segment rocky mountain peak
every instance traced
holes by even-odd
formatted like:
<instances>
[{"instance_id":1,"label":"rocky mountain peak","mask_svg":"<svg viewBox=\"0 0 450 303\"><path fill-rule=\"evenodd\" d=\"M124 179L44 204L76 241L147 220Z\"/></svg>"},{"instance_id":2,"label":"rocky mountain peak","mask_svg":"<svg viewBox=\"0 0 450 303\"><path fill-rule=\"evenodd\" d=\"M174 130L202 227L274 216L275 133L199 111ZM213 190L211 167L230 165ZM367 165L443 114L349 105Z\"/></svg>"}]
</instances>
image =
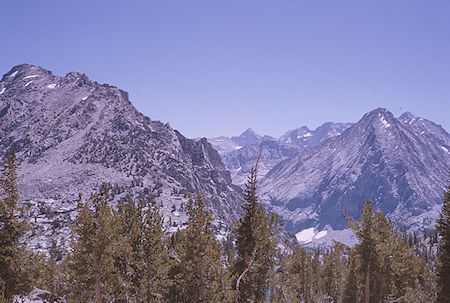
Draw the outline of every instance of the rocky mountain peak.
<instances>
[{"instance_id":1,"label":"rocky mountain peak","mask_svg":"<svg viewBox=\"0 0 450 303\"><path fill-rule=\"evenodd\" d=\"M69 73L64 77L56 76L42 68L30 65L19 65L8 72L0 82L0 157L4 157L15 145L23 176L21 194L24 203L30 206L30 215L36 223L43 222L30 244L40 243L46 248L54 240L59 245L64 245L67 237L68 224L73 220L78 192L88 195L104 182L109 183L114 201L141 198L148 202L154 200L161 204L164 215L172 220L174 230L186 219L184 208L190 195L202 194L219 230L229 227L240 210L239 206L242 200L240 189L231 183L230 173L226 170L218 154L204 138L196 142L185 137L167 124L152 120L137 111L128 99L128 94L116 87L91 81L86 75L79 73Z\"/></svg>"},{"instance_id":2,"label":"rocky mountain peak","mask_svg":"<svg viewBox=\"0 0 450 303\"><path fill-rule=\"evenodd\" d=\"M277 139L273 137L268 135L264 135L262 138L262 140L263 142L268 141L273 141L277 140Z\"/></svg>"},{"instance_id":3,"label":"rocky mountain peak","mask_svg":"<svg viewBox=\"0 0 450 303\"><path fill-rule=\"evenodd\" d=\"M441 145L447 150L450 145L450 136L446 130L440 125L428 120L421 117L416 117L410 113L406 112L397 119L404 124L412 127L416 129L416 130L421 136L437 138L441 141Z\"/></svg>"},{"instance_id":4,"label":"rocky mountain peak","mask_svg":"<svg viewBox=\"0 0 450 303\"><path fill-rule=\"evenodd\" d=\"M443 142L449 138L446 132L439 133L444 140L433 134L434 128L419 128L414 124L405 124L395 118L388 110L380 108L366 114L355 124L347 129L340 135L325 141L313 148L297 154L274 167L261 182L261 190L269 205L284 217L290 230L296 232L305 228L330 226L334 229L343 229L346 225L346 221L342 214L346 211L355 218L359 215L359 206L363 200L370 199L392 219L405 227L416 229L433 226L436 218L450 162L449 149Z\"/></svg>"},{"instance_id":5,"label":"rocky mountain peak","mask_svg":"<svg viewBox=\"0 0 450 303\"><path fill-rule=\"evenodd\" d=\"M260 136L251 128L247 128L241 135L241 136L244 135L250 135L248 134L255 136Z\"/></svg>"},{"instance_id":6,"label":"rocky mountain peak","mask_svg":"<svg viewBox=\"0 0 450 303\"><path fill-rule=\"evenodd\" d=\"M373 142L378 142L379 145L385 145L388 143L394 143L395 138L397 138L404 129L400 121L396 119L392 113L386 109L382 108L379 108L367 113L356 123L348 129L347 137L362 144L365 142L369 144Z\"/></svg>"},{"instance_id":7,"label":"rocky mountain peak","mask_svg":"<svg viewBox=\"0 0 450 303\"><path fill-rule=\"evenodd\" d=\"M262 137L255 132L255 131L250 128L249 128L242 133L242 134L237 137L232 137L231 140L237 144L243 146L259 143L261 141Z\"/></svg>"},{"instance_id":8,"label":"rocky mountain peak","mask_svg":"<svg viewBox=\"0 0 450 303\"><path fill-rule=\"evenodd\" d=\"M362 117L358 123L384 127L386 128L390 126L389 124L391 123L395 123L395 119L396 120L394 116L391 112L384 108L378 108L374 110L369 112Z\"/></svg>"},{"instance_id":9,"label":"rocky mountain peak","mask_svg":"<svg viewBox=\"0 0 450 303\"><path fill-rule=\"evenodd\" d=\"M66 74L65 79L65 80L72 81L81 81L85 83L88 83L89 81L89 79L85 73L74 72L70 72Z\"/></svg>"},{"instance_id":10,"label":"rocky mountain peak","mask_svg":"<svg viewBox=\"0 0 450 303\"><path fill-rule=\"evenodd\" d=\"M299 128L292 130L288 131L278 139L279 142L299 148L301 150L311 148L330 138L337 136L344 132L345 128L346 129L353 124L349 123L343 123L325 122L314 130L309 129L306 125Z\"/></svg>"},{"instance_id":11,"label":"rocky mountain peak","mask_svg":"<svg viewBox=\"0 0 450 303\"><path fill-rule=\"evenodd\" d=\"M311 130L308 127L304 126L299 127L299 128L287 131L286 133L281 136L278 140L283 143L286 144L294 144L303 138L307 138L312 136Z\"/></svg>"},{"instance_id":12,"label":"rocky mountain peak","mask_svg":"<svg viewBox=\"0 0 450 303\"><path fill-rule=\"evenodd\" d=\"M402 121L403 122L408 124L412 124L415 120L416 118L413 114L409 112L406 112L399 116L398 120Z\"/></svg>"},{"instance_id":13,"label":"rocky mountain peak","mask_svg":"<svg viewBox=\"0 0 450 303\"><path fill-rule=\"evenodd\" d=\"M44 69L38 66L31 65L27 64L22 64L13 67L10 71L3 75L2 81L5 87L7 84L23 82L23 84L29 86L32 82L30 81L35 81L45 79L43 80L47 80L53 77L52 72Z\"/></svg>"}]
</instances>

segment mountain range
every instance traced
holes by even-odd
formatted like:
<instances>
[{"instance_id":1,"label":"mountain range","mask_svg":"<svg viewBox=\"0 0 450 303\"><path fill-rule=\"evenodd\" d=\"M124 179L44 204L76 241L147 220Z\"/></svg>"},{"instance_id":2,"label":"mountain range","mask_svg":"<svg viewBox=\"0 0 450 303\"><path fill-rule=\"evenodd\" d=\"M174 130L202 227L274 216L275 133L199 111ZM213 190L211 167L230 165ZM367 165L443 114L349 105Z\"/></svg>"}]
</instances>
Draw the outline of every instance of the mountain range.
<instances>
[{"instance_id":1,"label":"mountain range","mask_svg":"<svg viewBox=\"0 0 450 303\"><path fill-rule=\"evenodd\" d=\"M379 108L366 114L356 123L345 130L341 135L333 137L314 147L291 157L279 163L262 178L260 189L261 195L268 208L276 211L285 219L287 229L295 233L311 228L318 231L343 230L346 226L344 211L355 218L359 217L360 205L363 200L369 199L392 220L408 230L419 230L433 228L442 204L442 198L450 166L450 136L442 127L430 121L406 113L396 118L388 110Z\"/></svg>"},{"instance_id":2,"label":"mountain range","mask_svg":"<svg viewBox=\"0 0 450 303\"><path fill-rule=\"evenodd\" d=\"M339 123L327 122L318 127L314 130L310 130L308 127L304 126L288 131L278 139L272 137L267 135L262 136L258 134L250 128L245 131L240 135L229 138L224 136L215 138L209 138L208 140L219 152L226 166L230 171L232 175L233 182L238 185L242 186L246 181L251 169L255 164L259 154L261 152L258 170L258 177L261 178L277 164L301 151L308 149L317 145L329 138L339 135L352 124L350 123Z\"/></svg>"},{"instance_id":3,"label":"mountain range","mask_svg":"<svg viewBox=\"0 0 450 303\"><path fill-rule=\"evenodd\" d=\"M208 210L214 217L214 230L218 239L225 239L241 210L242 186L260 154L258 170L259 182L259 196L267 209L276 211L285 221L286 230L296 234L300 242L328 241L333 237L348 243L355 239L345 233L346 223L344 212L358 218L362 200L369 199L391 219L409 230L420 230L433 227L438 216L450 166L450 135L438 124L407 112L396 118L386 109L378 108L366 114L356 123L325 123L313 130L305 126L289 131L277 139L248 129L238 136L227 137L188 139L165 123L152 120L137 111L129 100L128 93L113 86L92 81L84 74L72 72L63 77L37 66L23 64L12 68L0 81L0 156L4 158L14 146L20 163L20 195L34 228L28 239L29 246L46 251L53 247L68 247L69 224L75 221L78 193L88 196L104 182L109 184L113 202L132 199L154 200L158 202L166 219L171 222L170 231L176 231L186 220L185 207L189 197L199 193L204 196Z\"/></svg>"},{"instance_id":4,"label":"mountain range","mask_svg":"<svg viewBox=\"0 0 450 303\"><path fill-rule=\"evenodd\" d=\"M433 228L441 207L442 197L450 167L450 135L440 125L407 112L396 118L386 109L378 108L366 114L356 123L324 123L313 131L305 126L288 131L278 139L259 135L250 129L246 130L242 135L230 138L224 137L208 139L221 155L226 166L232 173L233 182L242 186L261 152L258 168L260 179L260 196L267 208L276 212L285 220L287 230L297 234L297 238L304 243L330 242L332 237L340 239L344 242L351 243L355 241L354 237L348 233L345 212L355 218L359 217L360 206L363 200L369 199L374 201L376 207L383 210L392 221L409 230L421 230Z\"/></svg>"}]
</instances>

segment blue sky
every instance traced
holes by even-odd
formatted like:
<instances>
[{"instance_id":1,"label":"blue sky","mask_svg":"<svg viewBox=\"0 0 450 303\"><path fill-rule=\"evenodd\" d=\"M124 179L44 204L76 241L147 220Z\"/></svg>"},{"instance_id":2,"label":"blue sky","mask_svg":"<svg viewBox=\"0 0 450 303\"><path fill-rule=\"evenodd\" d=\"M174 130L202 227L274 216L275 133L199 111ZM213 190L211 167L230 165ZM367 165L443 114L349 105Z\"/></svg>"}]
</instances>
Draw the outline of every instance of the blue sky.
<instances>
[{"instance_id":1,"label":"blue sky","mask_svg":"<svg viewBox=\"0 0 450 303\"><path fill-rule=\"evenodd\" d=\"M397 116L406 110L441 124L450 131L450 1L381 0L375 1L262 1L239 0L215 1L82 1L30 1L16 0L2 2L0 13L0 74L6 73L12 66L23 63L39 65L60 76L72 71L84 72L93 80L118 86L130 93L130 99L140 111L153 119L168 122L188 137L235 135L250 127L259 133L279 137L284 131L304 125L314 128L326 121L355 122L366 112L378 107L386 107Z\"/></svg>"}]
</instances>

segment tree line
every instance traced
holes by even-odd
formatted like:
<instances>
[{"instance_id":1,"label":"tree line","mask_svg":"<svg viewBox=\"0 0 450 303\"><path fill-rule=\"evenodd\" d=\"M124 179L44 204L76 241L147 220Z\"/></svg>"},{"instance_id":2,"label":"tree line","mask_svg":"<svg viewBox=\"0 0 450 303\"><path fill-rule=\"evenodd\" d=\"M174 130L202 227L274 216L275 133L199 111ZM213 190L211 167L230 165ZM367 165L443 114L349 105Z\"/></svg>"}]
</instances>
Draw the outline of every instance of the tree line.
<instances>
[{"instance_id":1,"label":"tree line","mask_svg":"<svg viewBox=\"0 0 450 303\"><path fill-rule=\"evenodd\" d=\"M275 213L268 213L257 199L256 169L252 170L245 189L242 215L236 222L231 238L225 244L217 241L212 230L212 216L207 210L202 196L190 198L187 206L188 220L176 233L168 233L169 223L163 218L158 203L140 200L120 203L113 208L107 184L88 197L78 196L76 224L72 225L69 249L60 261L54 253L44 256L28 250L23 239L30 227L22 217L17 186L18 176L15 152L1 164L0 180L0 302L12 302L37 287L44 290L47 302L228 302L232 303L251 302L362 302L366 303L391 302L450 302L450 185L445 193L442 212L437 224L439 248L437 257L418 253L418 243L424 243L417 234L414 240L374 208L372 201L363 201L359 220L347 216L348 225L355 233L360 242L351 248L337 241L327 250L308 250L279 241L282 222Z\"/></svg>"}]
</instances>

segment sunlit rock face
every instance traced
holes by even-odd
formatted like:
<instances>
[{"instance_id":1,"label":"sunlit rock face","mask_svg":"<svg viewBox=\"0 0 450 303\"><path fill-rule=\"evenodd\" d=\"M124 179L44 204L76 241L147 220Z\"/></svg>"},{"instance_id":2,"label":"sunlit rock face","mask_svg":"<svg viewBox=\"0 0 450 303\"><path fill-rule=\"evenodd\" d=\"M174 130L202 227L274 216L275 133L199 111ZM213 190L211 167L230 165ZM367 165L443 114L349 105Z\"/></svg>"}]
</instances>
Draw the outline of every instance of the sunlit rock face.
<instances>
[{"instance_id":1,"label":"sunlit rock face","mask_svg":"<svg viewBox=\"0 0 450 303\"><path fill-rule=\"evenodd\" d=\"M338 230L346 228L345 212L357 218L359 214L361 202L366 199L374 201L376 207L382 209L390 219L407 228L416 230L433 227L438 216L450 165L450 136L442 127L422 118L417 118L407 113L396 119L389 111L380 108L368 113L358 122L345 130L342 134L326 140L313 148L300 152L277 165L267 173L261 182L260 193L268 208L275 210L285 219L287 229L295 233L314 227L318 231L328 228Z\"/></svg>"},{"instance_id":2,"label":"sunlit rock face","mask_svg":"<svg viewBox=\"0 0 450 303\"><path fill-rule=\"evenodd\" d=\"M41 67L24 64L13 68L5 74L0 82L0 156L4 157L14 145L21 168L20 190L22 202L29 207L28 214L36 228L28 242L32 247L46 249L57 246L64 247L68 239L69 223L75 219L76 200L80 192L87 196L104 182L110 184L113 201L143 198L147 202L154 200L161 204L164 215L172 220L172 229L178 228L186 219L185 207L189 195L203 194L209 210L215 218L214 223L219 234L231 226L239 211L242 197L240 189L232 184L230 175L217 152L205 139L194 141L186 138L167 124L152 120L137 111L128 99L128 93L110 85L90 81L86 75L78 73L69 73L64 77L56 76Z\"/></svg>"}]
</instances>

